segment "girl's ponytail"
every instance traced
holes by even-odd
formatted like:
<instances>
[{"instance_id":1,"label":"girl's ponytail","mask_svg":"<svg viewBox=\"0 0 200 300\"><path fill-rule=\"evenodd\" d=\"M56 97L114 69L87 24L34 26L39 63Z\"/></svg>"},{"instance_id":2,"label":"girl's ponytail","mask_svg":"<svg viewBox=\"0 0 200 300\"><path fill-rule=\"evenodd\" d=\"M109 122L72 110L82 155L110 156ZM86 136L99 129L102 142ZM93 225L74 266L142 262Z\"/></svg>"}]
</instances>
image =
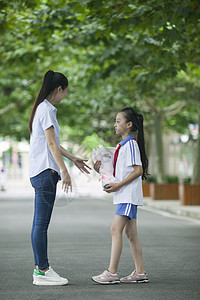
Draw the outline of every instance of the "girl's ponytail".
<instances>
[{"instance_id":1,"label":"girl's ponytail","mask_svg":"<svg viewBox=\"0 0 200 300\"><path fill-rule=\"evenodd\" d=\"M144 134L143 123L143 118L142 114L139 114L131 108L125 108L120 111L123 112L127 121L127 122L131 122L133 123L131 132L138 131L137 140L140 151L142 164L143 168L143 172L142 179L147 179L148 171L148 160L146 155L145 146Z\"/></svg>"},{"instance_id":2,"label":"girl's ponytail","mask_svg":"<svg viewBox=\"0 0 200 300\"><path fill-rule=\"evenodd\" d=\"M45 73L41 88L37 97L34 104L31 114L29 122L29 129L31 134L32 132L32 125L36 110L39 104L53 92L56 88L60 86L64 89L68 87L68 79L62 73L51 71L53 70L50 70Z\"/></svg>"}]
</instances>

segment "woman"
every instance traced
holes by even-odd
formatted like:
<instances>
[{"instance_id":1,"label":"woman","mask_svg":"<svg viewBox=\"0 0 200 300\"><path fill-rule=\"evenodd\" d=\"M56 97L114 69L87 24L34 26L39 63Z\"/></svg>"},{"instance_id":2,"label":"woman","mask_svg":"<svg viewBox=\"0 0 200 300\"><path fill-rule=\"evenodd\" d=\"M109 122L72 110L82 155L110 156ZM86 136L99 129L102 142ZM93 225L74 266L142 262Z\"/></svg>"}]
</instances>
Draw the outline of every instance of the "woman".
<instances>
[{"instance_id":1,"label":"woman","mask_svg":"<svg viewBox=\"0 0 200 300\"><path fill-rule=\"evenodd\" d=\"M64 149L60 144L59 132L60 130L56 117L57 110L53 104L59 104L67 96L68 80L63 74L49 70L45 75L43 81L42 86L34 104L30 118L29 127L31 135L30 142L29 165L29 175L31 183L35 191L35 202L33 224L31 236L32 246L34 255L35 267L33 274L33 284L38 285L64 285L68 283L68 280L59 276L49 265L47 251L47 232L51 217L56 194L56 187L58 180L62 179L62 186L65 192L72 188L71 179L62 157L63 156L69 159L83 172L89 173L88 169L91 169L85 164L85 160L76 157Z\"/></svg>"}]
</instances>

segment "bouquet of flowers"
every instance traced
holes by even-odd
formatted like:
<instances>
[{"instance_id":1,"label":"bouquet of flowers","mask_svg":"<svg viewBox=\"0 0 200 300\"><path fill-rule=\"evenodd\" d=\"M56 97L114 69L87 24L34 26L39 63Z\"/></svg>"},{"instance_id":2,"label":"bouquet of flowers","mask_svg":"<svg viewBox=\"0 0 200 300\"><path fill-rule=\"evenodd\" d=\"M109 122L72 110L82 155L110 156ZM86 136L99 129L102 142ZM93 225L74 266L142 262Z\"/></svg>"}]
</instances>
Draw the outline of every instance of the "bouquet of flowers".
<instances>
[{"instance_id":1,"label":"bouquet of flowers","mask_svg":"<svg viewBox=\"0 0 200 300\"><path fill-rule=\"evenodd\" d=\"M105 189L107 187L105 186L111 183L117 183L117 181L115 177L113 175L113 170L114 154L116 149L113 147L100 147L102 148L94 149L93 148L92 154L92 158L94 163L96 163L96 161L101 161L101 164L99 172L101 177L102 185Z\"/></svg>"}]
</instances>

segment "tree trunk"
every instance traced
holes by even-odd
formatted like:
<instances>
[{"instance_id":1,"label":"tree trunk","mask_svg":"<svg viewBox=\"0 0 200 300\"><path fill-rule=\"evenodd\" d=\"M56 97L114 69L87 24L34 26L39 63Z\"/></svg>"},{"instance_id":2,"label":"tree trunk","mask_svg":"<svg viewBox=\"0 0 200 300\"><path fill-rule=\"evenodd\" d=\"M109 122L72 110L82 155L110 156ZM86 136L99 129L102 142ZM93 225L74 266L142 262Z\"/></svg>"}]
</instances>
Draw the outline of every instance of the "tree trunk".
<instances>
[{"instance_id":1,"label":"tree trunk","mask_svg":"<svg viewBox=\"0 0 200 300\"><path fill-rule=\"evenodd\" d=\"M195 152L194 161L193 174L191 182L192 184L196 184L199 185L200 183L200 106L198 109L198 126L199 126L197 142Z\"/></svg>"},{"instance_id":2,"label":"tree trunk","mask_svg":"<svg viewBox=\"0 0 200 300\"><path fill-rule=\"evenodd\" d=\"M156 157L157 173L156 175L158 184L159 183L164 183L165 179L164 162L163 148L162 131L162 114L160 113L156 113L158 114L154 115L155 136L156 152Z\"/></svg>"}]
</instances>

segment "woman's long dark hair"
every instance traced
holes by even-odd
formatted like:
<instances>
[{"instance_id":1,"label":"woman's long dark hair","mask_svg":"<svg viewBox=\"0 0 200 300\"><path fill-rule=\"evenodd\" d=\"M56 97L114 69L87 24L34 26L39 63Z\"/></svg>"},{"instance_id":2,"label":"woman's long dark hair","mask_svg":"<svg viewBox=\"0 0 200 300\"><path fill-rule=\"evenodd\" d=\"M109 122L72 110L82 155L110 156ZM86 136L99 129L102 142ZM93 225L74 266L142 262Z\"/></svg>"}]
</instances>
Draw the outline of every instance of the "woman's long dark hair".
<instances>
[{"instance_id":1,"label":"woman's long dark hair","mask_svg":"<svg viewBox=\"0 0 200 300\"><path fill-rule=\"evenodd\" d=\"M145 146L144 134L143 125L143 118L142 114L138 114L136 111L131 108L125 108L120 111L124 114L124 115L127 121L128 122L132 122L133 126L132 124L131 132L138 131L137 140L138 145L140 150L142 164L143 168L143 172L142 179L147 179L148 171L148 160L146 155Z\"/></svg>"},{"instance_id":2,"label":"woman's long dark hair","mask_svg":"<svg viewBox=\"0 0 200 300\"><path fill-rule=\"evenodd\" d=\"M61 86L63 90L68 87L68 79L62 73L51 71L53 70L50 70L45 73L42 85L39 93L35 101L31 114L29 122L29 129L31 134L32 132L32 125L36 110L39 104L48 96L58 87Z\"/></svg>"}]
</instances>

